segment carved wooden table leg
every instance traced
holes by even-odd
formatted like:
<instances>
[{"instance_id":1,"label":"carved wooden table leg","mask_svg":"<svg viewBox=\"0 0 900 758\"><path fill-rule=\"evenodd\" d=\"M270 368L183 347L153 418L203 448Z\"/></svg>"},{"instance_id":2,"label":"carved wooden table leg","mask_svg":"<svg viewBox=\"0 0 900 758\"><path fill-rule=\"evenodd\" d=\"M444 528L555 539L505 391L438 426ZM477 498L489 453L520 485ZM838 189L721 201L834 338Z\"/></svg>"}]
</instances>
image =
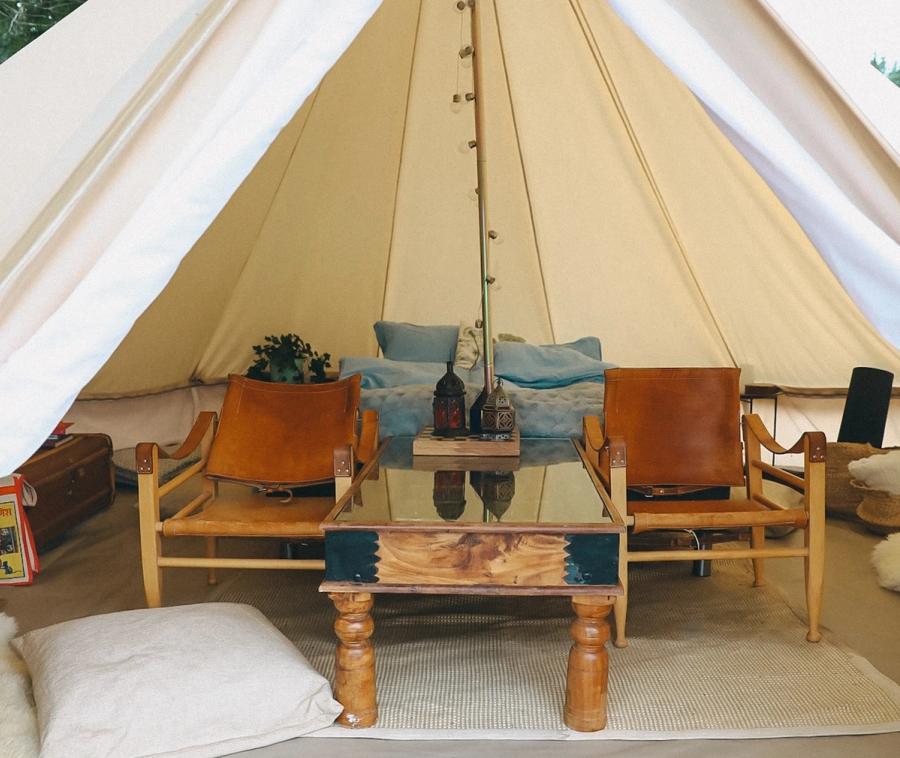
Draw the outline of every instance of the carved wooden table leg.
<instances>
[{"instance_id":1,"label":"carved wooden table leg","mask_svg":"<svg viewBox=\"0 0 900 758\"><path fill-rule=\"evenodd\" d=\"M345 707L337 722L347 727L358 728L373 726L377 719L374 649L369 639L375 629L370 613L373 603L371 593L330 593L330 597L339 613L334 628L339 641L336 650L336 672L334 697Z\"/></svg>"},{"instance_id":2,"label":"carved wooden table leg","mask_svg":"<svg viewBox=\"0 0 900 758\"><path fill-rule=\"evenodd\" d=\"M610 637L609 625L607 618L612 606L613 597L576 596L571 600L577 617L571 625L570 634L575 641L569 653L564 721L569 728L578 731L597 731L605 728L607 720L608 653L605 646Z\"/></svg>"}]
</instances>

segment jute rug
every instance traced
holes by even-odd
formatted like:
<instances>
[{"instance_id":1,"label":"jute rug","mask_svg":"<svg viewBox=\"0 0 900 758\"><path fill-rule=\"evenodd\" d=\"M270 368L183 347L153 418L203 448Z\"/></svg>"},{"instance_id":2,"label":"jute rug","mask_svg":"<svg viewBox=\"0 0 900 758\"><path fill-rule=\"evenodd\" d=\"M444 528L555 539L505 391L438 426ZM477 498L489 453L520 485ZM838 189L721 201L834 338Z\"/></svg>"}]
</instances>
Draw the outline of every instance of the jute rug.
<instances>
[{"instance_id":1,"label":"jute rug","mask_svg":"<svg viewBox=\"0 0 900 758\"><path fill-rule=\"evenodd\" d=\"M632 567L632 593L629 614L630 647L610 650L609 723L607 730L586 736L566 729L561 718L572 611L566 598L523 598L375 595L374 634L380 719L376 728L355 731L333 726L315 735L404 739L516 738L529 739L664 739L739 738L859 734L900 731L900 689L861 658L825 641L815 645L805 642L805 627L774 588L752 588L749 569L744 563L717 562L711 579L690 577L688 565L647 564ZM318 576L304 572L244 572L222 586L218 600L249 603L259 608L290 638L322 674L334 678L333 608L327 597L316 592Z\"/></svg>"}]
</instances>

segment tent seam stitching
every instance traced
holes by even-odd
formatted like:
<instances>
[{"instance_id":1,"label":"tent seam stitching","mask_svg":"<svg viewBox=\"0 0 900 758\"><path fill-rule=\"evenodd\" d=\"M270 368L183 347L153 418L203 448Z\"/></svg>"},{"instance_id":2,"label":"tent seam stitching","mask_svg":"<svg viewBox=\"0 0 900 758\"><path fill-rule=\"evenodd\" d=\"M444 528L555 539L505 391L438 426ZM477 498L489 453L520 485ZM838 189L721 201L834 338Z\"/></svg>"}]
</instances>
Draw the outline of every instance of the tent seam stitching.
<instances>
[{"instance_id":1,"label":"tent seam stitching","mask_svg":"<svg viewBox=\"0 0 900 758\"><path fill-rule=\"evenodd\" d=\"M533 239L534 240L536 256L552 343L556 343L556 333L552 316L544 271L540 246L537 235L531 194L524 159L509 77L504 44L501 30L497 0L492 0L497 34L507 93L516 141L516 146L520 164L528 207Z\"/></svg>"},{"instance_id":2,"label":"tent seam stitching","mask_svg":"<svg viewBox=\"0 0 900 758\"><path fill-rule=\"evenodd\" d=\"M714 313L696 273L688 257L686 248L676 226L632 124L628 116L611 74L579 0L569 0L569 5L575 16L596 65L607 88L640 165L684 263L720 339L734 366L739 366L735 356L719 322Z\"/></svg>"},{"instance_id":3,"label":"tent seam stitching","mask_svg":"<svg viewBox=\"0 0 900 758\"><path fill-rule=\"evenodd\" d=\"M322 86L328 75L327 74L313 92L309 110L288 158L260 223L253 243L234 282L231 292L221 312L227 311L239 286L248 265L259 243L259 238L271 214L273 207L296 153L312 115ZM194 368L190 381L191 386L196 380L203 381L201 377L201 367L207 358L208 344ZM218 331L218 326L213 333L213 339ZM265 157L265 152L260 160ZM214 341L210 339L210 344Z\"/></svg>"},{"instance_id":4,"label":"tent seam stitching","mask_svg":"<svg viewBox=\"0 0 900 758\"><path fill-rule=\"evenodd\" d=\"M391 226L386 262L380 314L380 319L384 320L385 308L396 225L397 215L397 203L402 172L403 160L411 97L411 89L420 32L423 4L423 0L419 0L419 5L412 52L411 52L403 126L400 139L400 148L396 178Z\"/></svg>"}]
</instances>

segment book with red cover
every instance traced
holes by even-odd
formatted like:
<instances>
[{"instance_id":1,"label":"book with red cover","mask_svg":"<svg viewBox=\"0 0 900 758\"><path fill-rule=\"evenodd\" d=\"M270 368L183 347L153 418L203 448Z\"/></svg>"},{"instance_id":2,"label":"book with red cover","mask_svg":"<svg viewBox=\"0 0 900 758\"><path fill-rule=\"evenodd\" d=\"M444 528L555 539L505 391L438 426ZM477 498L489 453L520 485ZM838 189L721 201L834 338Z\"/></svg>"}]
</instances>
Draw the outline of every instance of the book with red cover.
<instances>
[{"instance_id":1,"label":"book with red cover","mask_svg":"<svg viewBox=\"0 0 900 758\"><path fill-rule=\"evenodd\" d=\"M34 574L39 571L39 561L33 537L25 511L25 505L35 505L35 492L18 473L7 477L0 478L0 585L28 585L33 582Z\"/></svg>"}]
</instances>

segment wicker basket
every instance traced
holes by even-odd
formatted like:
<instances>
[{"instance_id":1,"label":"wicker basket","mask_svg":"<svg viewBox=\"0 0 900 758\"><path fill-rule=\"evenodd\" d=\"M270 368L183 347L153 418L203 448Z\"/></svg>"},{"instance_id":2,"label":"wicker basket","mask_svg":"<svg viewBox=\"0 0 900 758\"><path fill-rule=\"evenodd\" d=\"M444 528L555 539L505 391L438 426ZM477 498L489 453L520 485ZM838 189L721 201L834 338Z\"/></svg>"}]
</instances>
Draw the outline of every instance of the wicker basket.
<instances>
[{"instance_id":1,"label":"wicker basket","mask_svg":"<svg viewBox=\"0 0 900 758\"><path fill-rule=\"evenodd\" d=\"M881 534L888 534L893 532L900 531L900 496L887 491L872 489L853 479L851 486L862 494L862 500L857 509L857 516L871 531Z\"/></svg>"},{"instance_id":2,"label":"wicker basket","mask_svg":"<svg viewBox=\"0 0 900 758\"><path fill-rule=\"evenodd\" d=\"M856 443L836 442L827 444L826 457L826 474L825 495L827 516L855 520L859 520L857 510L866 494L857 487L851 486L848 464L852 461L886 453L889 449L876 448L865 443Z\"/></svg>"}]
</instances>

